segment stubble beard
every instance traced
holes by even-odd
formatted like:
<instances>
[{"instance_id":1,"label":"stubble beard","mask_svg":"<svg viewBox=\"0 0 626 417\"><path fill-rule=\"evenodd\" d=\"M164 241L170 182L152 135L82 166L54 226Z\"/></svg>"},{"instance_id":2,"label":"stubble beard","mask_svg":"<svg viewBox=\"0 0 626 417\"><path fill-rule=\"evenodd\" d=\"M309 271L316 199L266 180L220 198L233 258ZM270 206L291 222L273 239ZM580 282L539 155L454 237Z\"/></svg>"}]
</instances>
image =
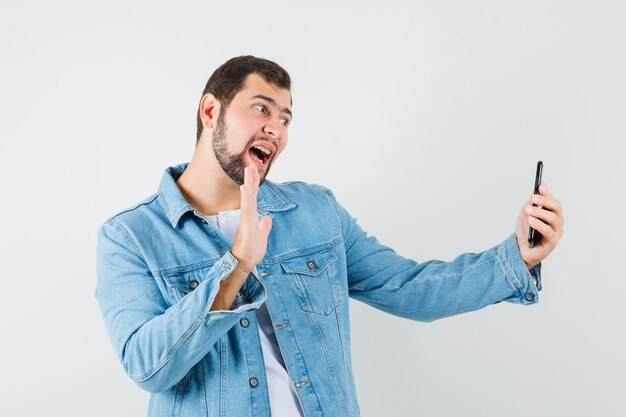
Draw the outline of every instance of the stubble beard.
<instances>
[{"instance_id":1,"label":"stubble beard","mask_svg":"<svg viewBox=\"0 0 626 417\"><path fill-rule=\"evenodd\" d=\"M238 154L228 152L227 128L223 118L227 110L224 108L218 117L212 139L212 146L217 160L223 170L233 181L239 185L244 184L244 170L246 166L245 158L251 145L260 138L251 138L243 151ZM264 173L260 172L261 176L259 185L262 185L270 169L272 161L269 161Z\"/></svg>"}]
</instances>

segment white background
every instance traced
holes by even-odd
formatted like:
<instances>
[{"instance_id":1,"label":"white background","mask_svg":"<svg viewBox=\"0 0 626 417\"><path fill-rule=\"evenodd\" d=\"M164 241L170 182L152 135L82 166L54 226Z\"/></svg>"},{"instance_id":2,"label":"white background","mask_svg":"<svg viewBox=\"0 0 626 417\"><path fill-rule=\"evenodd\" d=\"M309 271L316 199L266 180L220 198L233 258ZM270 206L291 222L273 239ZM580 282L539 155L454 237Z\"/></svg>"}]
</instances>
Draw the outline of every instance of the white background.
<instances>
[{"instance_id":1,"label":"white background","mask_svg":"<svg viewBox=\"0 0 626 417\"><path fill-rule=\"evenodd\" d=\"M96 230L107 217L155 193L164 168L190 159L195 145L196 107L210 73L232 55L251 54L275 60L289 71L293 79L294 116L289 145L269 174L273 181L302 180L327 185L366 230L402 255L421 261L488 249L512 234L518 211L530 194L537 159L545 161L544 178L564 207L567 232L543 267L544 288L535 307L500 304L469 314L425 324L390 316L357 302L351 301L355 376L363 416L625 416L623 396L626 367L624 249L626 100L626 4L622 1L503 1L251 2L164 2L3 1L0 6L0 179L1 183L0 416L145 416L148 395L127 379L112 350L94 297Z\"/></svg>"}]
</instances>

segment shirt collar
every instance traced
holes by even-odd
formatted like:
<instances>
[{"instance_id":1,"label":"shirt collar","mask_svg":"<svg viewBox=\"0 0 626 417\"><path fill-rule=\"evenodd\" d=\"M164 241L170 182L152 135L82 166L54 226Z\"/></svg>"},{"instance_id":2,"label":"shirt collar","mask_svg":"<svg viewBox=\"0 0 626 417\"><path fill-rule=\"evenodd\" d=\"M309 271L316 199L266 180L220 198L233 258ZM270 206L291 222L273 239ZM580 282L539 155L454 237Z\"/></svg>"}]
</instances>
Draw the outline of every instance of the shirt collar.
<instances>
[{"instance_id":1,"label":"shirt collar","mask_svg":"<svg viewBox=\"0 0 626 417\"><path fill-rule=\"evenodd\" d=\"M188 162L178 165L166 168L160 183L158 191L159 196L172 227L176 228L179 221L182 216L189 211L196 213L194 209L185 199L177 185L176 181L188 166ZM286 198L274 183L266 179L260 187L257 199L257 210L260 215L267 215L271 212L278 211L284 211L296 207L296 204Z\"/></svg>"}]
</instances>

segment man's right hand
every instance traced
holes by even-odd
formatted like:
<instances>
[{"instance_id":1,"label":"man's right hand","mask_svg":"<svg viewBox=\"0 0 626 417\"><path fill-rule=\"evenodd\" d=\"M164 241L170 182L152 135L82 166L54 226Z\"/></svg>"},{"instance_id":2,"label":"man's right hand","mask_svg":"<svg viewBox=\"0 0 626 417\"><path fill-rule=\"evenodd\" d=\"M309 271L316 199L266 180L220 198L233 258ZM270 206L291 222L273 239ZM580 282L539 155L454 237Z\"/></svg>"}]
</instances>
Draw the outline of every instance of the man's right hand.
<instances>
[{"instance_id":1,"label":"man's right hand","mask_svg":"<svg viewBox=\"0 0 626 417\"><path fill-rule=\"evenodd\" d=\"M252 165L248 165L244 170L244 184L240 186L241 199L240 222L234 240L231 252L238 261L238 266L243 272L250 273L254 268L262 259L266 252L268 236L272 227L272 219L268 216L263 216L259 222L257 211L257 198L260 181L260 175L257 168Z\"/></svg>"}]
</instances>

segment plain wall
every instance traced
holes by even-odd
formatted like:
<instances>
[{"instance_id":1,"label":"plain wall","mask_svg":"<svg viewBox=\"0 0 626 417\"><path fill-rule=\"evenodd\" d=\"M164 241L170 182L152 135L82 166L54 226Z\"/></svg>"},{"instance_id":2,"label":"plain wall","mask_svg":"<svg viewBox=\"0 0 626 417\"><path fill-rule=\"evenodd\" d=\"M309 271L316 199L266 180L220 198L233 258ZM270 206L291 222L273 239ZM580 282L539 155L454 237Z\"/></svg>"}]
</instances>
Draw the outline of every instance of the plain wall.
<instances>
[{"instance_id":1,"label":"plain wall","mask_svg":"<svg viewBox=\"0 0 626 417\"><path fill-rule=\"evenodd\" d=\"M475 312L426 324L390 316L351 300L355 377L363 416L625 416L623 394L626 369L624 245L626 101L626 4L622 1L456 1L262 2L54 1L0 2L0 145L2 289L0 293L0 416L145 416L148 396L125 375L114 354L94 297L96 230L106 218L155 192L165 167L189 160L194 150L197 103L211 72L232 55L252 54L275 60L289 71L293 79L293 119L289 144L268 177L275 181L301 180L327 185L365 230L403 255L421 261L489 249L513 232L518 212L530 194L537 159L545 161L544 180L563 205L566 223L563 240L543 265L543 288L538 305L526 307L504 303Z\"/></svg>"}]
</instances>

